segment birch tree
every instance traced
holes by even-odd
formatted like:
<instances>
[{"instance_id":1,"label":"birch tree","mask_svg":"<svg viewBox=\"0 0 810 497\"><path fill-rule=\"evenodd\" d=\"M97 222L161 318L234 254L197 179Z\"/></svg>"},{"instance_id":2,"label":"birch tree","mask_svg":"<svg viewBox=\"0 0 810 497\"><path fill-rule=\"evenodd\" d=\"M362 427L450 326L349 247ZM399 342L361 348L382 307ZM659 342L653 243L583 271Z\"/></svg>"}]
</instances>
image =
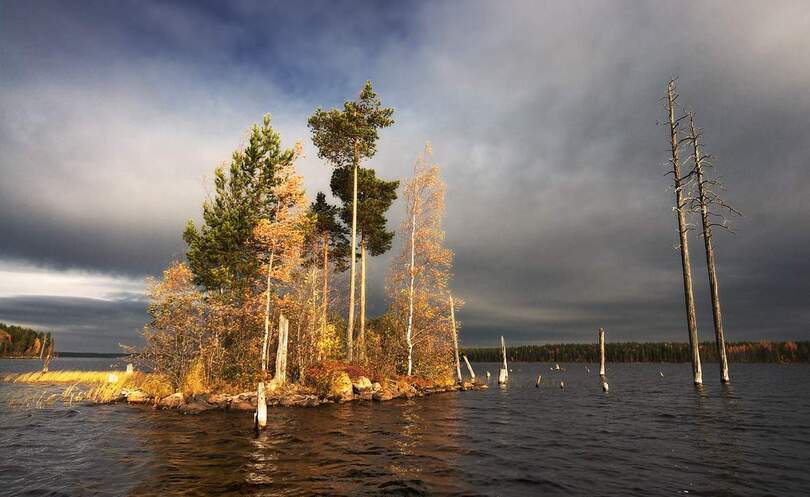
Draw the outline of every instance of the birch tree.
<instances>
[{"instance_id":1,"label":"birch tree","mask_svg":"<svg viewBox=\"0 0 810 497\"><path fill-rule=\"evenodd\" d=\"M452 269L453 253L443 245L445 235L442 225L444 206L445 184L441 178L439 166L429 164L432 153L429 143L415 161L413 177L406 183L404 193L406 213L400 229L403 244L399 256L394 260L388 283L390 297L401 321L405 339L407 374L411 376L415 372L428 376L437 376L452 372L453 356L452 332L447 298ZM454 301L456 310L462 302L457 297Z\"/></svg>"}]
</instances>

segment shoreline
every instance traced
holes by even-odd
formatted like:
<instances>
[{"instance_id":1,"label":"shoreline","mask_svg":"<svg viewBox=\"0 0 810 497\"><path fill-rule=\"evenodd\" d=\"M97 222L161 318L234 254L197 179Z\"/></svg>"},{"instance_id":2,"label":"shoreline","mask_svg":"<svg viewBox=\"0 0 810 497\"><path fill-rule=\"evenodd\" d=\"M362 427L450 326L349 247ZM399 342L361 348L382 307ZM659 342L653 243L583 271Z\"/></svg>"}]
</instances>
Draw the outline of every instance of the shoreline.
<instances>
[{"instance_id":1,"label":"shoreline","mask_svg":"<svg viewBox=\"0 0 810 497\"><path fill-rule=\"evenodd\" d=\"M256 390L232 394L221 392L170 392L157 376L151 373L115 371L51 371L53 372L14 373L0 376L1 382L45 386L64 385L62 399L71 402L83 402L89 405L122 404L165 410L175 410L185 414L197 414L208 411L221 410L255 412L258 407ZM363 375L352 379L346 375L339 377L322 390L298 384L275 385L271 380L266 386L266 407L316 407L329 404L353 402L384 402L397 399L419 398L441 393L488 389L487 384L477 382L461 381L439 383L427 381L418 377L386 379L381 382L373 382Z\"/></svg>"}]
</instances>

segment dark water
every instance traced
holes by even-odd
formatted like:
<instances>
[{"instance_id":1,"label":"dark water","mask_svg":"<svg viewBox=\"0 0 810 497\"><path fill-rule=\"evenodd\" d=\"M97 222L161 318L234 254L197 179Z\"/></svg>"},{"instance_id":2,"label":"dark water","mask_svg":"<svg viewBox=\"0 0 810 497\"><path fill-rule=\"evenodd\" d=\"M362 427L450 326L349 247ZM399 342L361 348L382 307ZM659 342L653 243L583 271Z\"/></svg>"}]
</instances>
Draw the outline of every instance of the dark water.
<instances>
[{"instance_id":1,"label":"dark water","mask_svg":"<svg viewBox=\"0 0 810 497\"><path fill-rule=\"evenodd\" d=\"M690 385L688 365L609 365L610 394L601 393L594 365L564 364L565 373L550 372L548 363L515 363L508 387L381 403L355 403L310 409L272 409L268 430L257 438L253 436L251 414L217 412L194 416L119 406L79 406L19 407L9 402L33 393L30 386L0 384L0 494L16 496L275 495L683 495L810 495L810 365L732 365L732 387L722 389L711 364L706 365L706 387L700 392ZM111 360L64 359L51 369L107 369ZM0 360L0 371L39 367L33 362ZM478 364L475 369L481 374L498 366ZM538 389L534 385L538 372L546 382ZM559 379L565 380L566 391L559 389Z\"/></svg>"}]
</instances>

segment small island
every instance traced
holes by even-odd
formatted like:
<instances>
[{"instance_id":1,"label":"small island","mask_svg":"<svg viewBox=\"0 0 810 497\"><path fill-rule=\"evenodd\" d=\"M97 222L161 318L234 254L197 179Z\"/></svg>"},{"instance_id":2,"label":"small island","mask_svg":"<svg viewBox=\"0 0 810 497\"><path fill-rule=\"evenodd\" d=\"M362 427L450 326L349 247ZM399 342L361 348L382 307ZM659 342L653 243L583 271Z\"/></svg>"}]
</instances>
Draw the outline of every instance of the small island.
<instances>
[{"instance_id":1,"label":"small island","mask_svg":"<svg viewBox=\"0 0 810 497\"><path fill-rule=\"evenodd\" d=\"M333 110L316 109L307 122L319 157L329 169L332 204L323 191L308 200L296 164L305 155L301 141L286 149L268 114L249 130L243 145L234 151L229 164L215 168L213 191L202 205L202 223L188 222L182 235L187 247L185 260L172 262L159 279L148 280L150 322L143 329L144 346L127 348L133 366L125 372L45 372L8 376L7 381L94 385L93 390L72 390L72 399L151 405L194 412L217 408L255 411L257 428L266 425L266 406L309 406L354 400L384 400L487 387L462 378L457 313L464 303L450 293L454 253L445 246L443 226L445 185L429 144L416 156L412 175L400 190L400 181L380 178L375 169L364 163L376 155L379 131L394 124L394 110L383 106L369 81L356 98ZM389 228L388 211L401 189L406 208L399 226L401 245L385 275L367 262L391 250L395 231ZM387 306L381 316L367 317L368 294L384 287ZM26 346L28 356L42 351L42 344Z\"/></svg>"}]
</instances>

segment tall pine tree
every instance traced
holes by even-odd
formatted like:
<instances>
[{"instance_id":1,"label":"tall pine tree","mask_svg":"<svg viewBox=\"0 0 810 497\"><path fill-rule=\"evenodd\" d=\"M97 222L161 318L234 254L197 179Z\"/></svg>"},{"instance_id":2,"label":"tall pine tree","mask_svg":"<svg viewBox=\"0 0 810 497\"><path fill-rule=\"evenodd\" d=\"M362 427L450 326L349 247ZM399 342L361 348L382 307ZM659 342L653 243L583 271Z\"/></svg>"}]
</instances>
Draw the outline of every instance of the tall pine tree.
<instances>
[{"instance_id":1,"label":"tall pine tree","mask_svg":"<svg viewBox=\"0 0 810 497\"><path fill-rule=\"evenodd\" d=\"M318 107L307 122L312 132L312 139L319 151L317 156L326 160L336 169L347 169L351 171L353 187L350 255L350 288L347 333L347 359L351 361L353 357L353 338L355 295L355 268L357 244L357 194L358 170L363 159L372 157L376 152L376 143L378 139L378 130L390 126L394 123L392 116L394 111L390 108L383 108L379 99L373 89L371 82L367 81L356 100L344 102L343 110L333 109L325 111Z\"/></svg>"},{"instance_id":2,"label":"tall pine tree","mask_svg":"<svg viewBox=\"0 0 810 497\"><path fill-rule=\"evenodd\" d=\"M394 233L386 228L386 213L397 196L396 192L400 181L388 181L377 178L375 171L369 168L360 168L358 172L357 205L357 229L359 234L361 274L360 291L360 327L358 337L358 348L360 359L365 359L365 321L366 293L366 255L377 256L390 250ZM345 169L334 170L331 182L332 189L345 206L341 213L342 219L348 224L351 218L353 204L347 181L350 173Z\"/></svg>"}]
</instances>

